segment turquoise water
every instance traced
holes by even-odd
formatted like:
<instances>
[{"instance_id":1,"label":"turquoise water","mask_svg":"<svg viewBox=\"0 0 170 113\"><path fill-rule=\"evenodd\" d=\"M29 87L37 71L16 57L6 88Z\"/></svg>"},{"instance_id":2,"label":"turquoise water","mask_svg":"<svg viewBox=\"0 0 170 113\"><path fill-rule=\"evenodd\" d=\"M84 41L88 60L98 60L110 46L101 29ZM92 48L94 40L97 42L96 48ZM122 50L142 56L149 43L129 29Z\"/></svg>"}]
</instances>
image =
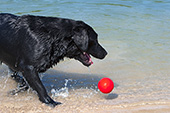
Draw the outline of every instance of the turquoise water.
<instances>
[{"instance_id":1,"label":"turquoise water","mask_svg":"<svg viewBox=\"0 0 170 113\"><path fill-rule=\"evenodd\" d=\"M117 95L114 100L108 102L115 104L131 102L146 101L170 101L170 28L170 0L70 0L40 0L42 1L34 0L0 0L0 13L11 13L19 15L29 14L69 18L78 20L82 20L92 26L99 35L99 42L105 47L109 54L105 59L101 61L93 58L95 64L88 69L76 61L67 59L63 62L62 62L52 70L47 73L43 78L44 83L50 92L51 88L57 89L57 86L65 87L65 80L68 80L66 87L71 89L82 88L93 89L97 90L96 86L99 79L103 77L109 77L116 83L113 94ZM59 79L59 83L55 82ZM55 84L52 86L49 84Z\"/></svg>"}]
</instances>

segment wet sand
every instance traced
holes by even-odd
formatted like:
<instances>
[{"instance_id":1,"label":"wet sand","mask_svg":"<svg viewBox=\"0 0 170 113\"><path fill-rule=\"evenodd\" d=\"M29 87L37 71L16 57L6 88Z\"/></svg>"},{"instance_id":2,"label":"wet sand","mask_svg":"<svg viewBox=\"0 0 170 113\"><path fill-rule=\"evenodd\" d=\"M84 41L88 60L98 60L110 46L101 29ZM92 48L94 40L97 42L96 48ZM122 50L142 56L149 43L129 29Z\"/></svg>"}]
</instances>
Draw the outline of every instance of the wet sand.
<instances>
[{"instance_id":1,"label":"wet sand","mask_svg":"<svg viewBox=\"0 0 170 113\"><path fill-rule=\"evenodd\" d=\"M60 97L53 97L53 99L63 103L62 104L57 106L54 108L51 107L41 103L35 93L31 91L23 92L20 93L16 95L11 95L9 94L10 90L15 88L16 87L16 83L8 77L8 81L5 77L3 81L0 82L4 82L8 85L2 87L2 85L1 84L0 95L0 113L168 113L170 110L170 102L166 101L160 101L154 102L156 101L149 102L145 102L117 104L113 105L114 104L109 104L109 102L112 103L114 97L110 97L113 99L105 98L101 98L100 96L102 95L98 94L98 93L88 97L87 95L89 95L92 91L89 89L78 89L73 92L69 91L69 96L64 98L65 97L58 96ZM87 94L85 98L83 94Z\"/></svg>"},{"instance_id":2,"label":"wet sand","mask_svg":"<svg viewBox=\"0 0 170 113\"><path fill-rule=\"evenodd\" d=\"M72 99L67 99L67 102L65 99L65 103L61 98L61 101L64 102L63 104L58 106L54 108L52 108L43 104L39 102L37 98L36 99L20 101L16 98L16 100L9 101L5 101L5 99L4 97L4 101L1 101L0 106L0 112L3 113L169 113L170 109L170 103L166 101L165 105L163 102L161 103L158 102L157 104L153 103L141 103L141 104L151 104L149 105L142 105L141 106L139 102L138 104L133 104L115 105L95 105L95 103L90 102L89 104L87 100L82 101L80 100L76 102L71 100ZM59 98L58 100L60 100ZM84 102L85 101L87 102Z\"/></svg>"},{"instance_id":3,"label":"wet sand","mask_svg":"<svg viewBox=\"0 0 170 113\"><path fill-rule=\"evenodd\" d=\"M121 100L121 97L118 95L120 92L113 91L112 93L108 95L104 95L97 91L93 89L85 88L76 89L76 88L68 91L70 92L65 92L61 95L57 96L53 96L50 94L54 100L61 102L62 102L62 104L57 106L54 108L51 107L41 103L38 99L37 95L32 91L31 90L24 92L19 93L16 95L11 95L10 92L11 90L16 88L17 84L10 78L7 72L7 68L5 66L1 66L0 73L1 76L0 81L0 113L166 113L170 112L170 101L165 100L153 101L144 101L134 102L130 101L117 103L116 102ZM43 81L46 82L48 81Z\"/></svg>"}]
</instances>

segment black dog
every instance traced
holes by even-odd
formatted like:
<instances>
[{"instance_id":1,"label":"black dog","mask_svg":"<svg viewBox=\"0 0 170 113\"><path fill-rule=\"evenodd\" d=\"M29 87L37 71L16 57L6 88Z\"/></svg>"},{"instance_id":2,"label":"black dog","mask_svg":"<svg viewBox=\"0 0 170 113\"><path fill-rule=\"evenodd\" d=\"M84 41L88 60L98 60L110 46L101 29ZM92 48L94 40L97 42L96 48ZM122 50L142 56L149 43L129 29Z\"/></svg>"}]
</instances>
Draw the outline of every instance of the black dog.
<instances>
[{"instance_id":1,"label":"black dog","mask_svg":"<svg viewBox=\"0 0 170 113\"><path fill-rule=\"evenodd\" d=\"M29 86L36 91L41 102L54 106L61 103L52 100L48 95L45 88L40 80L38 73L43 72L50 68L56 64L65 57L72 58L78 60L86 66L90 66L92 63L90 56L91 55L96 58L101 59L105 57L107 53L103 47L98 43L97 37L97 33L88 25L81 21L77 21L69 19L58 18L54 17L48 17L28 15L18 16L15 15L2 13L0 16L0 62L2 62L9 66L9 68L15 73L11 76L23 85L26 90ZM22 72L24 79L18 76L17 72Z\"/></svg>"}]
</instances>

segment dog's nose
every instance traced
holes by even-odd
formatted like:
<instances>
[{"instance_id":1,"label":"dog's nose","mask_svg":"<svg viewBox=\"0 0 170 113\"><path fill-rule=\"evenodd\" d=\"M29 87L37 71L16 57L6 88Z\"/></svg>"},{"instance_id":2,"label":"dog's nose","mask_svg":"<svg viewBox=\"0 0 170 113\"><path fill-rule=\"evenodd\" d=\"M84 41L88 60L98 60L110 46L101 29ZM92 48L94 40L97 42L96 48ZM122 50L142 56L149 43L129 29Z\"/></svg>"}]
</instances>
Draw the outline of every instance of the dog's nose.
<instances>
[{"instance_id":1,"label":"dog's nose","mask_svg":"<svg viewBox=\"0 0 170 113\"><path fill-rule=\"evenodd\" d=\"M106 50L105 49L104 56L106 56L108 54Z\"/></svg>"},{"instance_id":2,"label":"dog's nose","mask_svg":"<svg viewBox=\"0 0 170 113\"><path fill-rule=\"evenodd\" d=\"M107 54L107 52L102 46L98 46L100 47L99 51L100 49L100 53L98 50L98 54L97 57L100 59L104 59Z\"/></svg>"},{"instance_id":3,"label":"dog's nose","mask_svg":"<svg viewBox=\"0 0 170 113\"><path fill-rule=\"evenodd\" d=\"M104 48L103 50L103 54L102 57L103 55L102 59L105 58L106 55L108 54L106 50Z\"/></svg>"}]
</instances>

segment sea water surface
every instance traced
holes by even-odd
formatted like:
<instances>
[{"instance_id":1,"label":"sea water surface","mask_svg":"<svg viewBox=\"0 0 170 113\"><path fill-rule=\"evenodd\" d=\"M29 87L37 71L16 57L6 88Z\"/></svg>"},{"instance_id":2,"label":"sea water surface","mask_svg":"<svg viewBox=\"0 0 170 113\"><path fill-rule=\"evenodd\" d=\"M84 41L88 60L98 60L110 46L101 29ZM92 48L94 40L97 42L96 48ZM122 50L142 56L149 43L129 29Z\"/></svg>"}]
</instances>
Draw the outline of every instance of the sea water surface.
<instances>
[{"instance_id":1,"label":"sea water surface","mask_svg":"<svg viewBox=\"0 0 170 113\"><path fill-rule=\"evenodd\" d=\"M28 14L68 18L84 21L93 27L98 34L100 43L108 52L107 57L103 60L99 60L92 57L94 63L91 67L87 68L77 61L68 59L63 60L56 66L45 73L41 74L41 78L49 93L55 98L60 97L66 100L70 98L74 99L79 97L79 101L87 98L91 98L87 101L91 102L95 101L96 104L120 105L121 104L134 103L150 101L165 102L170 100L170 0L28 0L0 0L0 13L12 13L18 15ZM99 92L97 86L98 81L104 77L109 77L115 82L115 88L111 94L105 95ZM6 83L10 79L8 73L7 67L3 64L0 68L0 74L1 78L0 87L0 91L4 91L4 89L8 89L7 91L11 90Z\"/></svg>"}]
</instances>

